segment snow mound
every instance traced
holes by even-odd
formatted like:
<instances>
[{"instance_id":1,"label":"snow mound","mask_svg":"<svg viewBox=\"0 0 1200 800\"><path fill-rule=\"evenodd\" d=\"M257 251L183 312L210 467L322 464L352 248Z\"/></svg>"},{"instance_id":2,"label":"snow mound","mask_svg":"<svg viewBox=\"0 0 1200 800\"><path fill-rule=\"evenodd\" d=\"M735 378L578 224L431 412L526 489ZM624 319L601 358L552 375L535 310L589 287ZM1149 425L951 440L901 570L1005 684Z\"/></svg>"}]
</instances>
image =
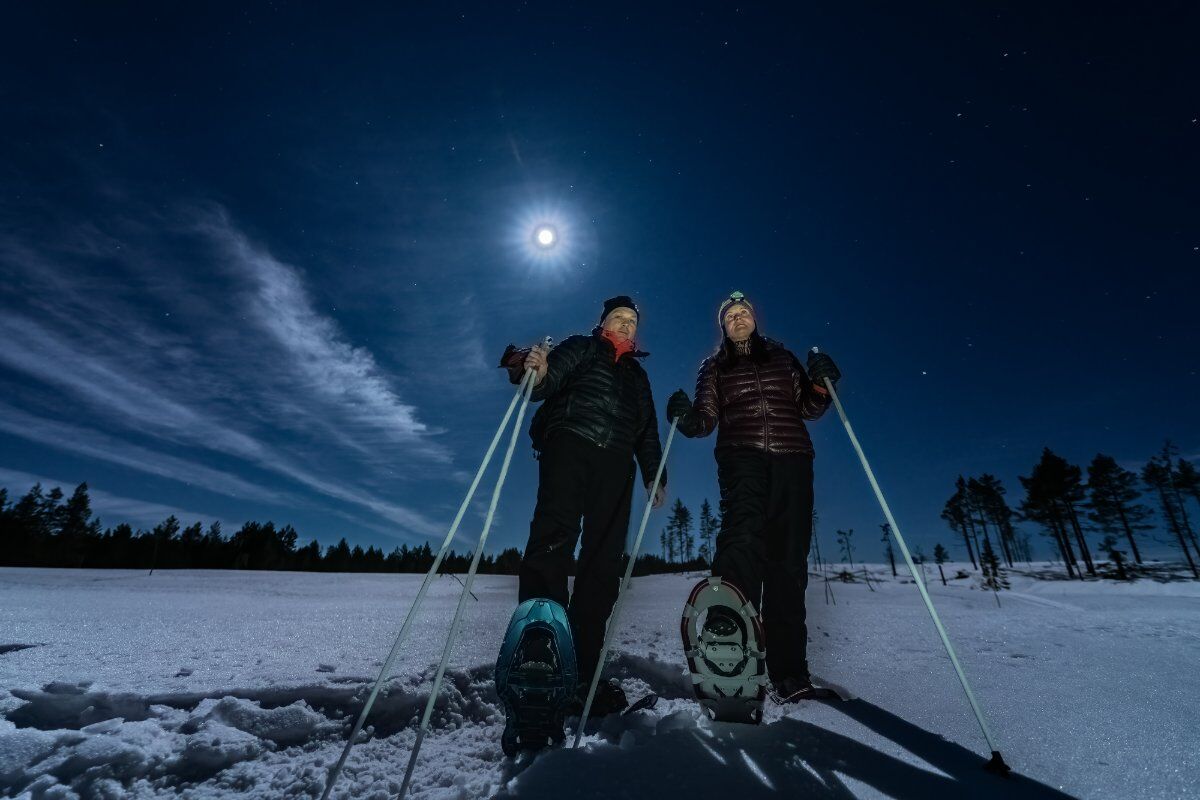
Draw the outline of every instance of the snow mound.
<instances>
[{"instance_id":1,"label":"snow mound","mask_svg":"<svg viewBox=\"0 0 1200 800\"><path fill-rule=\"evenodd\" d=\"M340 738L344 722L321 715L301 699L283 707L265 708L257 701L233 696L203 699L191 711L150 703L147 698L122 695L118 702L102 693L89 693L79 685L58 683L47 686L39 696L36 713L14 714L22 722L0 730L0 792L25 793L32 797L121 797L136 783L164 789L202 782L238 764L258 759L266 753L327 737ZM109 710L120 703L134 712L136 718L108 717L99 722L78 727L49 730L38 729L54 718L76 722L90 713L84 703L97 703ZM26 724L32 719L41 724L37 727Z\"/></svg>"},{"instance_id":2,"label":"snow mound","mask_svg":"<svg viewBox=\"0 0 1200 800\"><path fill-rule=\"evenodd\" d=\"M234 697L226 697L219 700L206 699L195 709L194 716L180 728L185 732L199 721L215 720L255 738L269 741L277 745L284 746L301 743L321 734L331 734L340 730L341 726L313 710L302 700L285 707L264 710L257 702Z\"/></svg>"}]
</instances>

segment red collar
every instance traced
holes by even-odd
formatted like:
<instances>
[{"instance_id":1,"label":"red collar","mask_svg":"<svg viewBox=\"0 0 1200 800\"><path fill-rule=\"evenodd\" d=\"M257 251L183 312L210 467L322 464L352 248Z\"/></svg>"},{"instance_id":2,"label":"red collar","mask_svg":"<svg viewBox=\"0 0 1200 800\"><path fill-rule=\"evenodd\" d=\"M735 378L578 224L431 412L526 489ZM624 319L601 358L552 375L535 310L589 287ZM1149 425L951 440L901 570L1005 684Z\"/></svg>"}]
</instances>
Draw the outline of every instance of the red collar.
<instances>
[{"instance_id":1,"label":"red collar","mask_svg":"<svg viewBox=\"0 0 1200 800\"><path fill-rule=\"evenodd\" d=\"M614 347L615 351L614 361L618 361L625 354L631 352L635 349L635 343L631 340L619 338L615 333L607 330L601 330L601 336L611 343Z\"/></svg>"}]
</instances>

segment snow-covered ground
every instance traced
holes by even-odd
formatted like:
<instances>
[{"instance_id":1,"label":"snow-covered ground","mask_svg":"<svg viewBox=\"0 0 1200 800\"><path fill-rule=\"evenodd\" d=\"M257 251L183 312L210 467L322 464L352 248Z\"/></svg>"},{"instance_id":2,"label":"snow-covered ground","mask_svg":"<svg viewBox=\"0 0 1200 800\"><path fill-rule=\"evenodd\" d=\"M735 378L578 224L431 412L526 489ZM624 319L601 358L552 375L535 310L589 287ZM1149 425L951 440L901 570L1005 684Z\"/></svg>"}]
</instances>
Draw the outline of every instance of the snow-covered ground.
<instances>
[{"instance_id":1,"label":"snow-covered ground","mask_svg":"<svg viewBox=\"0 0 1200 800\"><path fill-rule=\"evenodd\" d=\"M930 588L1007 760L1021 776L1004 782L982 771L984 743L913 585L872 566L878 584L831 582L832 600L818 578L808 591L813 672L850 690L856 700L767 709L763 727L709 723L690 699L678 637L679 609L697 575L635 578L612 668L632 698L651 688L663 698L654 711L600 721L579 751L556 750L512 762L502 757L499 742L503 721L491 683L491 668L517 592L513 577L480 577L415 776L411 797L660 798L732 791L736 797L1200 797L1200 741L1195 728L1200 651L1200 582L1071 582L1012 575L1013 589L994 596L961 579L944 588L930 568ZM419 584L420 576L228 572L138 572L0 569L0 793L11 798L319 797L325 776ZM355 747L334 796L383 799L396 794L460 585L446 576L438 580L372 719L374 736Z\"/></svg>"}]
</instances>

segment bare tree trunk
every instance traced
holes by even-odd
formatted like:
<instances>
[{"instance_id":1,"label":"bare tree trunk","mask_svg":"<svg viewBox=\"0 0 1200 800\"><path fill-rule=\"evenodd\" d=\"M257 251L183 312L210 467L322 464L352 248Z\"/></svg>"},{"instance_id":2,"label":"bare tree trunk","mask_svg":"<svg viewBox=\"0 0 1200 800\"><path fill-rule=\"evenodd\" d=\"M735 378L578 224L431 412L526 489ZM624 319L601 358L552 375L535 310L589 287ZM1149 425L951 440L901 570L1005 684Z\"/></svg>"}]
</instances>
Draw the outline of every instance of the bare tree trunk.
<instances>
[{"instance_id":1,"label":"bare tree trunk","mask_svg":"<svg viewBox=\"0 0 1200 800\"><path fill-rule=\"evenodd\" d=\"M1131 551L1135 558L1135 562L1139 565L1143 563L1134 536L1131 526L1127 519L1124 508L1119 502L1117 506L1123 528L1126 536L1131 548Z\"/></svg>"},{"instance_id":2,"label":"bare tree trunk","mask_svg":"<svg viewBox=\"0 0 1200 800\"><path fill-rule=\"evenodd\" d=\"M970 536L974 543L975 551L980 554L980 561L982 558L982 551L980 547L977 533L975 527L975 521L969 510L965 517L970 532Z\"/></svg>"},{"instance_id":3,"label":"bare tree trunk","mask_svg":"<svg viewBox=\"0 0 1200 800\"><path fill-rule=\"evenodd\" d=\"M1007 523L1000 524L998 521L997 525L1002 546L1006 560L1010 569L1014 567L1014 562L1017 556L1016 551L1016 544L1012 529L1011 524Z\"/></svg>"},{"instance_id":4,"label":"bare tree trunk","mask_svg":"<svg viewBox=\"0 0 1200 800\"><path fill-rule=\"evenodd\" d=\"M1064 500L1068 518L1072 527L1089 575L1096 576L1096 572L1093 560L1076 513L1072 503Z\"/></svg>"},{"instance_id":5,"label":"bare tree trunk","mask_svg":"<svg viewBox=\"0 0 1200 800\"><path fill-rule=\"evenodd\" d=\"M968 554L974 569L978 569L978 565L975 556L965 523L960 525L959 529L964 539L964 542L968 551Z\"/></svg>"},{"instance_id":6,"label":"bare tree trunk","mask_svg":"<svg viewBox=\"0 0 1200 800\"><path fill-rule=\"evenodd\" d=\"M1194 562L1181 525L1175 514L1175 510L1167 493L1165 487L1160 486L1159 489L1162 506L1167 516L1172 531L1177 536L1180 546L1195 578L1200 579L1200 572Z\"/></svg>"},{"instance_id":7,"label":"bare tree trunk","mask_svg":"<svg viewBox=\"0 0 1200 800\"><path fill-rule=\"evenodd\" d=\"M1078 577L1082 578L1082 574L1076 575L1078 566L1063 524L1056 505L1052 505L1051 510L1051 521L1056 540L1063 557L1069 576L1073 578Z\"/></svg>"},{"instance_id":8,"label":"bare tree trunk","mask_svg":"<svg viewBox=\"0 0 1200 800\"><path fill-rule=\"evenodd\" d=\"M997 539L1001 545L1002 554L1010 569L1013 565L1012 560L1001 524L994 516L990 521L997 534ZM985 538L988 536L987 515L981 512L981 518L980 522L983 527Z\"/></svg>"},{"instance_id":9,"label":"bare tree trunk","mask_svg":"<svg viewBox=\"0 0 1200 800\"><path fill-rule=\"evenodd\" d=\"M1168 475L1170 479L1172 491L1178 501L1178 505L1182 521L1182 526L1196 551L1200 555L1200 542L1197 542L1197 537L1190 524L1186 510L1184 500L1178 489L1174 484L1174 479L1168 468Z\"/></svg>"}]
</instances>

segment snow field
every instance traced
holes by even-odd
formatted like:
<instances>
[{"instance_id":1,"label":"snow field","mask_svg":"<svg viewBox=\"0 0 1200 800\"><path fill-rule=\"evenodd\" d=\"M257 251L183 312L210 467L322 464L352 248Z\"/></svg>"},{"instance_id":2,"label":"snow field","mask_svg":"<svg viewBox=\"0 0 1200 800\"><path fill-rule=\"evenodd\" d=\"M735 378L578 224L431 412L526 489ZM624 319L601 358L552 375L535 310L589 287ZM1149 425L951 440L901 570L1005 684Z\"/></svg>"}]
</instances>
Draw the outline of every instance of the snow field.
<instances>
[{"instance_id":1,"label":"snow field","mask_svg":"<svg viewBox=\"0 0 1200 800\"><path fill-rule=\"evenodd\" d=\"M932 594L1007 759L1022 776L1003 783L979 770L985 745L913 585L871 564L872 585L812 579L809 589L810 657L815 673L848 688L855 701L768 708L761 728L710 723L692 702L677 632L680 608L697 575L635 578L609 668L633 699L652 689L663 698L654 711L593 721L580 751L561 749L509 762L499 751L503 717L492 686L493 661L516 596L515 578L483 575L477 580L457 646L414 777L413 798L524 797L643 797L720 789L752 797L800 793L816 797L994 796L1177 797L1200 794L1200 761L1192 722L1200 631L1200 586L1189 581L1070 582L1017 574L999 602L973 578L942 587L935 568L927 570ZM317 797L422 576L212 572L125 572L0 569L0 795L21 798ZM437 579L392 677L346 767L334 796L364 798L395 796L460 587L447 577Z\"/></svg>"}]
</instances>

